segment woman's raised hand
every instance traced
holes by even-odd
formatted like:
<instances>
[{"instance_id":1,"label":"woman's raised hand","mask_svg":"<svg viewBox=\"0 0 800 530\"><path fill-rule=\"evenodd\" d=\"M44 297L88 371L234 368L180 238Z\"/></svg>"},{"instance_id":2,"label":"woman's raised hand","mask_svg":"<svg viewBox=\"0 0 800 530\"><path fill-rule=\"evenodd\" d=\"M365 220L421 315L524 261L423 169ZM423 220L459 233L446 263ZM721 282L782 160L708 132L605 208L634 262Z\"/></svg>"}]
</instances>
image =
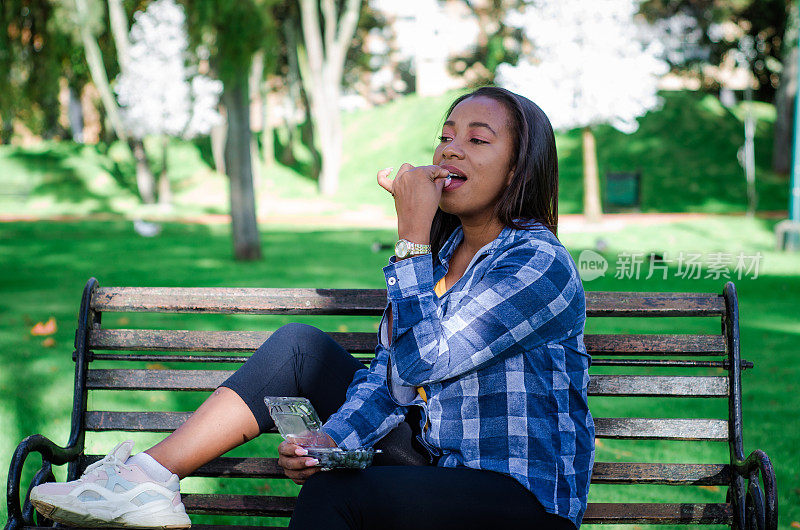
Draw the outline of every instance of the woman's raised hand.
<instances>
[{"instance_id":1,"label":"woman's raised hand","mask_svg":"<svg viewBox=\"0 0 800 530\"><path fill-rule=\"evenodd\" d=\"M431 225L439 203L445 179L449 172L445 169L435 165L420 166L416 167L407 163L403 163L393 180L388 178L393 168L388 168L378 172L377 177L379 185L394 196L396 210L398 218L398 237L417 243L425 244L429 243Z\"/></svg>"}]
</instances>

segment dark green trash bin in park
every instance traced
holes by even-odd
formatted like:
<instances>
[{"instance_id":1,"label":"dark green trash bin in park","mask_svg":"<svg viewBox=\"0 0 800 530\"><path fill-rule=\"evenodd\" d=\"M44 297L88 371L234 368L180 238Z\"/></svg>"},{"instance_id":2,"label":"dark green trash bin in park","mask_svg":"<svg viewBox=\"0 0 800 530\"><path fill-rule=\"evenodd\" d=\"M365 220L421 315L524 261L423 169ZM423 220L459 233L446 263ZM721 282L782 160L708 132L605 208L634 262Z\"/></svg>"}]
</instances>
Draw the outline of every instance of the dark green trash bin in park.
<instances>
[{"instance_id":1,"label":"dark green trash bin in park","mask_svg":"<svg viewBox=\"0 0 800 530\"><path fill-rule=\"evenodd\" d=\"M610 172L606 174L605 199L604 210L610 212L616 211L639 210L641 205L640 183L641 177L641 172Z\"/></svg>"}]
</instances>

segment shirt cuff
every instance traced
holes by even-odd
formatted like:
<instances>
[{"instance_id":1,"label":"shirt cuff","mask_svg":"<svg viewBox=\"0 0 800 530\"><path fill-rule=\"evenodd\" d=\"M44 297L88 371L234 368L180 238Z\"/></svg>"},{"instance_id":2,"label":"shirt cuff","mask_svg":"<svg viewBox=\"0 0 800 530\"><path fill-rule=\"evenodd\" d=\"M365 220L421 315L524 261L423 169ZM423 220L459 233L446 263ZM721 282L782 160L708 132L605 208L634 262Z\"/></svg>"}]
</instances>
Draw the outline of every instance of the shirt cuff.
<instances>
[{"instance_id":1,"label":"shirt cuff","mask_svg":"<svg viewBox=\"0 0 800 530\"><path fill-rule=\"evenodd\" d=\"M398 300L433 290L434 283L433 278L433 265L432 254L423 254L397 261L392 257L389 264L383 270L386 280L388 300Z\"/></svg>"},{"instance_id":2,"label":"shirt cuff","mask_svg":"<svg viewBox=\"0 0 800 530\"><path fill-rule=\"evenodd\" d=\"M347 450L358 449L360 445L358 438L354 430L345 422L336 420L331 418L319 429L329 435L340 448Z\"/></svg>"}]
</instances>

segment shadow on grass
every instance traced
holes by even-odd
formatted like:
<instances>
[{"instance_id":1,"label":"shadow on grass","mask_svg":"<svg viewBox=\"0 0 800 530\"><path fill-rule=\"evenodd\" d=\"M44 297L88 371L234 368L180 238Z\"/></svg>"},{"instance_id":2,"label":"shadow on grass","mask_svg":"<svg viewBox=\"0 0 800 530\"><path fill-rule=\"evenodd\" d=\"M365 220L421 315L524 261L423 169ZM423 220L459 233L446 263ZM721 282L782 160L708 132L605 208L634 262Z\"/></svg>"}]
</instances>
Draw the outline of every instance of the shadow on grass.
<instances>
[{"instance_id":1,"label":"shadow on grass","mask_svg":"<svg viewBox=\"0 0 800 530\"><path fill-rule=\"evenodd\" d=\"M21 167L32 176L38 176L37 182L32 185L28 193L29 198L49 198L58 203L71 203L76 204L91 201L95 204L90 213L113 211L109 196L102 195L94 192L88 188L85 179L75 165L75 161L80 157L83 146L67 142L48 143L45 148L34 151L17 149L6 155L7 159Z\"/></svg>"}]
</instances>

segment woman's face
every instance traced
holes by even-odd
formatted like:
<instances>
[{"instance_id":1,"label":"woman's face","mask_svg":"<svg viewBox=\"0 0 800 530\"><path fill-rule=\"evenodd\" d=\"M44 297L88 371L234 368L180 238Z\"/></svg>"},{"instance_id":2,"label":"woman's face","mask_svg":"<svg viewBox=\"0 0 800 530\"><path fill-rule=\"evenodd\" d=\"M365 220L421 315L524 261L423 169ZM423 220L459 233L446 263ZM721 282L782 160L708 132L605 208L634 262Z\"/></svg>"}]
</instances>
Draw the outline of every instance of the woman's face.
<instances>
[{"instance_id":1,"label":"woman's face","mask_svg":"<svg viewBox=\"0 0 800 530\"><path fill-rule=\"evenodd\" d=\"M433 163L463 177L458 179L454 178L443 190L439 206L445 212L458 216L462 222L478 223L489 222L495 219L494 208L502 193L512 180L514 167L512 160L515 140L510 130L511 118L504 105L493 99L483 96L473 96L459 103L450 114L444 124L440 141L435 151Z\"/></svg>"}]
</instances>

